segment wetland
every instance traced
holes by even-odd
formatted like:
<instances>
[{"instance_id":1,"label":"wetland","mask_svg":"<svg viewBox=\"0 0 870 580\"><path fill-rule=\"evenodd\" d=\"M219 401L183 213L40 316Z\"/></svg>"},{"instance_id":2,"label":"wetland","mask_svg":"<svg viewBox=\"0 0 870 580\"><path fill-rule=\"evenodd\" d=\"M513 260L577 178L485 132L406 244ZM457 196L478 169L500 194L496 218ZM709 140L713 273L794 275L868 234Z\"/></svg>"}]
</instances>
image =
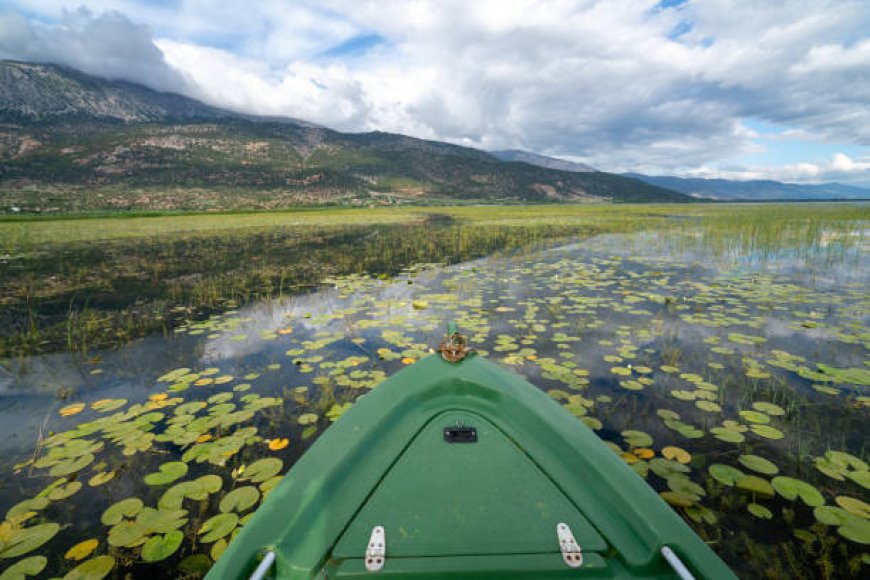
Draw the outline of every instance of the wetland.
<instances>
[{"instance_id":1,"label":"wetland","mask_svg":"<svg viewBox=\"0 0 870 580\"><path fill-rule=\"evenodd\" d=\"M869 204L808 204L656 205L400 208L120 218L11 220L0 222L0 565L3 580L27 574L40 577L202 577L294 461L358 399L384 379L431 352L453 320L478 352L526 377L590 428L652 486L741 577L853 578L868 574L870 534L868 447L870 403Z\"/></svg>"}]
</instances>

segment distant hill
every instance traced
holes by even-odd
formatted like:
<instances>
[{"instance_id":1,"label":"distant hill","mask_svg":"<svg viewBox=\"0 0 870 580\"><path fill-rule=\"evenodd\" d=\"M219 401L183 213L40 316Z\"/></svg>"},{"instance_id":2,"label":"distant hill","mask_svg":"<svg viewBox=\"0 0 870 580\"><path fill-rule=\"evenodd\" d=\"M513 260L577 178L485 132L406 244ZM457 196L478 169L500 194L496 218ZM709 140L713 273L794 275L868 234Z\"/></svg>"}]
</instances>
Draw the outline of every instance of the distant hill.
<instances>
[{"instance_id":1,"label":"distant hill","mask_svg":"<svg viewBox=\"0 0 870 580\"><path fill-rule=\"evenodd\" d=\"M179 95L156 92L131 83L103 80L62 66L0 61L0 212L33 211L272 209L304 204L469 203L681 202L692 201L685 195L631 178L602 172L582 173L556 170L520 162L506 163L485 151L387 133L342 133L292 118L264 118L225 111Z\"/></svg>"},{"instance_id":2,"label":"distant hill","mask_svg":"<svg viewBox=\"0 0 870 580\"><path fill-rule=\"evenodd\" d=\"M522 162L547 168L579 173L592 172L598 171L589 165L541 155L519 150L502 150L500 151L491 151L490 153L503 161L514 162Z\"/></svg>"},{"instance_id":3,"label":"distant hill","mask_svg":"<svg viewBox=\"0 0 870 580\"><path fill-rule=\"evenodd\" d=\"M648 176L629 172L626 176L642 180L648 183L683 193L694 197L729 201L736 200L769 200L787 201L843 199L870 199L870 189L838 183L806 184L785 183L771 180L754 180L744 181L717 179L685 178L666 176Z\"/></svg>"}]
</instances>

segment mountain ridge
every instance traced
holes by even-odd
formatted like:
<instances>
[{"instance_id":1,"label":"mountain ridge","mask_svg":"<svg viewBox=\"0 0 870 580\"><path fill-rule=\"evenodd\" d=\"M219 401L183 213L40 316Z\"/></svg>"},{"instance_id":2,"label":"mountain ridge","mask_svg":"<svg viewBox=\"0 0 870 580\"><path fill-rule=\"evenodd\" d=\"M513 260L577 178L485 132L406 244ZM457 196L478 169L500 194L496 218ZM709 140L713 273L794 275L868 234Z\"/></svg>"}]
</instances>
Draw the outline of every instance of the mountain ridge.
<instances>
[{"instance_id":1,"label":"mountain ridge","mask_svg":"<svg viewBox=\"0 0 870 580\"><path fill-rule=\"evenodd\" d=\"M343 133L293 118L265 118L223 110L180 95L158 92L133 83L101 79L57 65L0 61L0 211L209 210L232 209L272 209L310 204L359 205L401 203L551 203L691 201L687 196L631 178L602 172L579 173L556 170L520 162L506 163L482 150L384 132Z\"/></svg>"},{"instance_id":2,"label":"mountain ridge","mask_svg":"<svg viewBox=\"0 0 870 580\"><path fill-rule=\"evenodd\" d=\"M870 189L836 182L813 184L803 184L783 182L772 180L737 180L694 178L684 178L672 176L652 176L635 173L625 173L624 176L631 177L695 197L721 201L772 201L849 200L870 199Z\"/></svg>"}]
</instances>

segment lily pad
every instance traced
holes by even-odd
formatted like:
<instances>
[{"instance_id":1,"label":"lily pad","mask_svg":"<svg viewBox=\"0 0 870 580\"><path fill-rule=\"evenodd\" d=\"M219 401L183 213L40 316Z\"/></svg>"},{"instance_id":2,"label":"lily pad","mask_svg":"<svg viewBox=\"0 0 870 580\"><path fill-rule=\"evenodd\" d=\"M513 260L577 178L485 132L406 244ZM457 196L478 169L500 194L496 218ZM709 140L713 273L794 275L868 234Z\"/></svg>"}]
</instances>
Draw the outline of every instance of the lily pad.
<instances>
[{"instance_id":1,"label":"lily pad","mask_svg":"<svg viewBox=\"0 0 870 580\"><path fill-rule=\"evenodd\" d=\"M721 412L721 406L713 401L703 400L699 400L695 402L696 407L702 410L709 412Z\"/></svg>"},{"instance_id":2,"label":"lily pad","mask_svg":"<svg viewBox=\"0 0 870 580\"><path fill-rule=\"evenodd\" d=\"M47 564L47 558L43 556L31 556L15 563L0 573L0 580L23 580L28 576L37 576L44 569Z\"/></svg>"},{"instance_id":3,"label":"lily pad","mask_svg":"<svg viewBox=\"0 0 870 580\"><path fill-rule=\"evenodd\" d=\"M22 515L32 511L38 511L44 509L49 504L49 500L45 497L37 497L24 500L16 504L9 509L6 514L6 518L9 520L13 520Z\"/></svg>"},{"instance_id":4,"label":"lily pad","mask_svg":"<svg viewBox=\"0 0 870 580\"><path fill-rule=\"evenodd\" d=\"M56 523L46 523L33 526L20 528L13 528L4 534L4 538L0 546L0 559L14 558L28 553L38 548L53 538L59 531L60 525Z\"/></svg>"},{"instance_id":5,"label":"lily pad","mask_svg":"<svg viewBox=\"0 0 870 580\"><path fill-rule=\"evenodd\" d=\"M738 461L747 468L759 473L766 475L774 475L778 473L779 469L775 464L764 458L756 455L741 455L738 459Z\"/></svg>"},{"instance_id":6,"label":"lily pad","mask_svg":"<svg viewBox=\"0 0 870 580\"><path fill-rule=\"evenodd\" d=\"M243 475L238 479L241 481L250 481L254 483L259 483L267 480L279 473L283 467L283 461L278 458L271 457L258 460L253 463L246 468Z\"/></svg>"},{"instance_id":7,"label":"lily pad","mask_svg":"<svg viewBox=\"0 0 870 580\"><path fill-rule=\"evenodd\" d=\"M151 486L156 486L168 484L181 478L188 472L188 466L186 463L177 461L164 463L159 466L159 471L149 474L144 477L144 482Z\"/></svg>"},{"instance_id":8,"label":"lily pad","mask_svg":"<svg viewBox=\"0 0 870 580\"><path fill-rule=\"evenodd\" d=\"M725 464L717 463L709 466L708 471L713 478L724 485L733 486L737 481L745 476L743 472L736 468Z\"/></svg>"},{"instance_id":9,"label":"lily pad","mask_svg":"<svg viewBox=\"0 0 870 580\"><path fill-rule=\"evenodd\" d=\"M100 580L108 575L115 566L115 559L107 555L103 555L84 562L80 564L75 568L68 572L63 578L63 580Z\"/></svg>"},{"instance_id":10,"label":"lily pad","mask_svg":"<svg viewBox=\"0 0 870 580\"><path fill-rule=\"evenodd\" d=\"M699 485L693 482L684 476L676 476L668 479L667 482L668 486L672 491L680 493L693 498L697 500L706 495L705 490Z\"/></svg>"},{"instance_id":11,"label":"lily pad","mask_svg":"<svg viewBox=\"0 0 870 580\"><path fill-rule=\"evenodd\" d=\"M203 536L200 541L204 543L211 543L220 539L228 535L238 525L239 517L234 513L222 513L211 518L205 521L197 534Z\"/></svg>"},{"instance_id":12,"label":"lily pad","mask_svg":"<svg viewBox=\"0 0 870 580\"><path fill-rule=\"evenodd\" d=\"M676 507L683 507L683 508L691 506L696 502L696 499L692 497L682 493L671 491L666 491L659 494L669 505Z\"/></svg>"},{"instance_id":13,"label":"lily pad","mask_svg":"<svg viewBox=\"0 0 870 580\"><path fill-rule=\"evenodd\" d=\"M653 443L653 438L645 432L633 430L627 430L620 433L626 442L631 447L650 447Z\"/></svg>"},{"instance_id":14,"label":"lily pad","mask_svg":"<svg viewBox=\"0 0 870 580\"><path fill-rule=\"evenodd\" d=\"M722 427L715 427L710 429L710 433L714 434L714 437L722 441L733 443L741 443L745 440L745 436L740 432L733 429Z\"/></svg>"},{"instance_id":15,"label":"lily pad","mask_svg":"<svg viewBox=\"0 0 870 580\"><path fill-rule=\"evenodd\" d=\"M86 453L78 457L59 462L50 469L49 474L54 477L66 476L79 471L91 464L95 458L92 453Z\"/></svg>"},{"instance_id":16,"label":"lily pad","mask_svg":"<svg viewBox=\"0 0 870 580\"><path fill-rule=\"evenodd\" d=\"M661 451L662 456L667 459L672 459L683 464L687 464L691 459L691 454L679 447L671 446L666 446Z\"/></svg>"},{"instance_id":17,"label":"lily pad","mask_svg":"<svg viewBox=\"0 0 870 580\"><path fill-rule=\"evenodd\" d=\"M767 414L771 416L781 416L785 414L785 410L781 407L775 404L769 402L765 402L759 401L752 404L754 410Z\"/></svg>"},{"instance_id":18,"label":"lily pad","mask_svg":"<svg viewBox=\"0 0 870 580\"><path fill-rule=\"evenodd\" d=\"M870 518L870 505L863 501L862 500L846 496L837 496L834 501L842 508L848 512L859 517L866 519Z\"/></svg>"},{"instance_id":19,"label":"lily pad","mask_svg":"<svg viewBox=\"0 0 870 580\"><path fill-rule=\"evenodd\" d=\"M257 503L260 497L260 493L255 486L242 486L231 491L221 500L219 508L221 512L227 513L234 511L240 513L245 511Z\"/></svg>"},{"instance_id":20,"label":"lily pad","mask_svg":"<svg viewBox=\"0 0 870 580\"><path fill-rule=\"evenodd\" d=\"M751 431L757 435L769 439L776 440L784 438L784 433L776 428L766 425L754 424L750 426Z\"/></svg>"},{"instance_id":21,"label":"lily pad","mask_svg":"<svg viewBox=\"0 0 870 580\"><path fill-rule=\"evenodd\" d=\"M762 497L772 498L775 494L774 489L768 480L752 475L746 475L736 481L736 487L744 491L750 492Z\"/></svg>"},{"instance_id":22,"label":"lily pad","mask_svg":"<svg viewBox=\"0 0 870 580\"><path fill-rule=\"evenodd\" d=\"M205 491L209 494L217 493L223 486L223 481L220 476L213 474L209 474L200 477L195 480L196 483L200 484Z\"/></svg>"},{"instance_id":23,"label":"lily pad","mask_svg":"<svg viewBox=\"0 0 870 580\"><path fill-rule=\"evenodd\" d=\"M88 480L88 486L94 487L102 485L113 479L115 475L115 471L110 471L106 472L101 472L94 475Z\"/></svg>"},{"instance_id":24,"label":"lily pad","mask_svg":"<svg viewBox=\"0 0 870 580\"><path fill-rule=\"evenodd\" d=\"M752 503L747 506L747 510L753 515L759 518L764 519L771 519L773 515L771 511L766 507L762 505L756 503Z\"/></svg>"},{"instance_id":25,"label":"lily pad","mask_svg":"<svg viewBox=\"0 0 870 580\"><path fill-rule=\"evenodd\" d=\"M81 481L74 481L63 485L62 485L53 490L48 496L49 500L54 501L60 501L69 498L81 489L82 485Z\"/></svg>"},{"instance_id":26,"label":"lily pad","mask_svg":"<svg viewBox=\"0 0 870 580\"><path fill-rule=\"evenodd\" d=\"M870 521L862 519L853 519L848 523L838 528L837 532L843 537L854 542L866 545L870 543Z\"/></svg>"},{"instance_id":27,"label":"lily pad","mask_svg":"<svg viewBox=\"0 0 870 580\"><path fill-rule=\"evenodd\" d=\"M98 546L100 542L96 539L87 539L73 546L65 553L64 558L79 561L89 556Z\"/></svg>"},{"instance_id":28,"label":"lily pad","mask_svg":"<svg viewBox=\"0 0 870 580\"><path fill-rule=\"evenodd\" d=\"M101 517L101 521L104 525L111 526L119 523L124 518L134 518L142 509L144 504L140 498L132 497L117 502L105 510Z\"/></svg>"},{"instance_id":29,"label":"lily pad","mask_svg":"<svg viewBox=\"0 0 870 580\"><path fill-rule=\"evenodd\" d=\"M163 560L175 553L180 546L184 538L184 534L178 530L174 530L162 535L156 535L151 537L142 547L141 557L146 562L154 562Z\"/></svg>"},{"instance_id":30,"label":"lily pad","mask_svg":"<svg viewBox=\"0 0 870 580\"><path fill-rule=\"evenodd\" d=\"M776 476L771 482L773 487L784 499L793 500L799 497L807 506L814 507L821 506L825 503L822 495L815 487L808 483L801 480L785 476Z\"/></svg>"},{"instance_id":31,"label":"lily pad","mask_svg":"<svg viewBox=\"0 0 870 580\"><path fill-rule=\"evenodd\" d=\"M742 418L750 422L764 424L769 423L770 417L766 414L762 412L749 410L743 410L739 412L739 413Z\"/></svg>"},{"instance_id":32,"label":"lily pad","mask_svg":"<svg viewBox=\"0 0 870 580\"><path fill-rule=\"evenodd\" d=\"M655 458L650 461L650 469L657 475L665 479L669 479L675 475L685 474L689 472L690 468L687 466L672 460L661 458Z\"/></svg>"}]
</instances>

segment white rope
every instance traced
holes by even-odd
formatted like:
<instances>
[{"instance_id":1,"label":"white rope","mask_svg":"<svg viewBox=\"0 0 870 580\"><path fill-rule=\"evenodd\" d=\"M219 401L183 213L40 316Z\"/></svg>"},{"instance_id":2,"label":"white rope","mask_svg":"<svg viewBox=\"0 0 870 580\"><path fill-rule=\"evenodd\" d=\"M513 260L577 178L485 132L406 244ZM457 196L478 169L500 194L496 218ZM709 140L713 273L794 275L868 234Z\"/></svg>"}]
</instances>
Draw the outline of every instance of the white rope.
<instances>
[{"instance_id":1,"label":"white rope","mask_svg":"<svg viewBox=\"0 0 870 580\"><path fill-rule=\"evenodd\" d=\"M261 580L269 570L276 559L276 555L274 551L268 551L265 556L248 580Z\"/></svg>"},{"instance_id":2,"label":"white rope","mask_svg":"<svg viewBox=\"0 0 870 580\"><path fill-rule=\"evenodd\" d=\"M681 579L682 580L696 580L693 575L670 547L664 545L661 549L662 555Z\"/></svg>"}]
</instances>

